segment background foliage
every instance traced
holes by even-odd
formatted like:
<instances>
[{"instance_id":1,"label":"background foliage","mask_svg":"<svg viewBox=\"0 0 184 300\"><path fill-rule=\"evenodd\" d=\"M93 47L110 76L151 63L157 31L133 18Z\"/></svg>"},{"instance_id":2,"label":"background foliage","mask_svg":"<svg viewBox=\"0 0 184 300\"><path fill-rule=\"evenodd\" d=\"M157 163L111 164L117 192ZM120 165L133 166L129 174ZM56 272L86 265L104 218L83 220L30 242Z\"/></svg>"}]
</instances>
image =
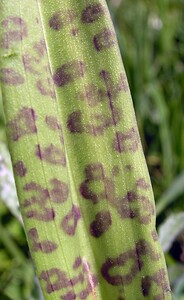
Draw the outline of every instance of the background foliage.
<instances>
[{"instance_id":1,"label":"background foliage","mask_svg":"<svg viewBox=\"0 0 184 300\"><path fill-rule=\"evenodd\" d=\"M173 300L184 300L184 200L184 100L184 0L158 0L154 1L142 0L109 0L108 3L116 30L120 48L129 82L144 150L153 186L157 208L157 224L168 267L171 285L173 292ZM0 299L28 300L41 299L40 291L34 275L34 269L30 257L18 209L15 189L8 154L4 129L4 120L1 96L0 98Z\"/></svg>"}]
</instances>

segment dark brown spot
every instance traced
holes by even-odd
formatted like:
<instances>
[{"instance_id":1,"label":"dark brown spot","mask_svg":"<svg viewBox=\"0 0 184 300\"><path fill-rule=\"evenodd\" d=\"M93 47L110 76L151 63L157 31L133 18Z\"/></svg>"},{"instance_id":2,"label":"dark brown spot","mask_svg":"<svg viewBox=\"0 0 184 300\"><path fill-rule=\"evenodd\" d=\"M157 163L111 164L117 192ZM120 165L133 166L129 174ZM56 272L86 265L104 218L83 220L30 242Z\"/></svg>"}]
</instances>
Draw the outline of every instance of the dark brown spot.
<instances>
[{"instance_id":1,"label":"dark brown spot","mask_svg":"<svg viewBox=\"0 0 184 300\"><path fill-rule=\"evenodd\" d=\"M99 3L95 4L91 4L84 9L81 16L81 21L88 24L92 23L98 20L103 16L104 16L106 12L104 7Z\"/></svg>"},{"instance_id":2,"label":"dark brown spot","mask_svg":"<svg viewBox=\"0 0 184 300\"><path fill-rule=\"evenodd\" d=\"M118 176L120 173L120 169L118 165L115 165L112 169L112 176Z\"/></svg>"},{"instance_id":3,"label":"dark brown spot","mask_svg":"<svg viewBox=\"0 0 184 300\"><path fill-rule=\"evenodd\" d=\"M80 111L76 111L69 115L67 122L67 126L71 133L80 133L84 132L94 136L96 136L104 134L104 131L115 123L119 123L121 116L120 112L118 110L114 110L114 119L112 119L111 115L104 116L103 114L96 113L92 115L91 119L92 119L91 123L89 124L83 124L82 116L82 112ZM93 123L93 119L94 121L94 126Z\"/></svg>"},{"instance_id":4,"label":"dark brown spot","mask_svg":"<svg viewBox=\"0 0 184 300\"><path fill-rule=\"evenodd\" d=\"M129 202L133 202L133 201L137 200L137 196L135 192L133 191L128 191L125 197L127 201L128 199Z\"/></svg>"},{"instance_id":5,"label":"dark brown spot","mask_svg":"<svg viewBox=\"0 0 184 300\"><path fill-rule=\"evenodd\" d=\"M103 113L97 113L93 114L91 119L94 120L94 124L91 124L92 122L89 124L85 125L85 132L95 136L102 135L103 135L106 129L114 125L116 125L120 122L121 118L121 112L114 108L113 111L113 119L111 114L104 115Z\"/></svg>"},{"instance_id":6,"label":"dark brown spot","mask_svg":"<svg viewBox=\"0 0 184 300\"><path fill-rule=\"evenodd\" d=\"M71 133L84 133L89 134L95 136L103 135L106 129L112 126L116 126L121 121L122 117L122 111L115 106L115 101L117 96L123 89L121 75L120 73L120 78L117 83L113 82L109 72L102 70L100 73L100 77L104 80L106 89L105 90L99 89L97 85L91 84L84 86L85 91L79 94L78 93L78 98L82 100L85 99L90 107L94 107L98 105L102 101L104 101L106 97L109 103L108 104L109 111L105 114L104 111L91 114L89 123L85 125L85 118L83 118L82 111L75 111L71 113L68 117L67 126Z\"/></svg>"},{"instance_id":7,"label":"dark brown spot","mask_svg":"<svg viewBox=\"0 0 184 300\"><path fill-rule=\"evenodd\" d=\"M97 238L104 234L105 233L111 225L112 223L111 219L111 215L109 211L102 211L98 213L97 213L95 217L95 220L91 223L90 227L90 231L91 235Z\"/></svg>"},{"instance_id":8,"label":"dark brown spot","mask_svg":"<svg viewBox=\"0 0 184 300\"><path fill-rule=\"evenodd\" d=\"M45 45L45 40L41 39L39 40L33 44L32 51L26 51L22 56L22 60L25 71L38 76L35 76L36 80L36 85L39 92L43 95L47 95L54 99L55 98L54 87L54 83L51 77L51 73L50 66L46 64L45 66L45 62L44 57L47 53L46 44Z\"/></svg>"},{"instance_id":9,"label":"dark brown spot","mask_svg":"<svg viewBox=\"0 0 184 300\"><path fill-rule=\"evenodd\" d=\"M49 163L55 165L59 165L66 166L66 159L64 151L60 148L57 147L52 144L51 144L44 148L41 148L40 145L37 145L36 154L39 158L40 160L44 160Z\"/></svg>"},{"instance_id":10,"label":"dark brown spot","mask_svg":"<svg viewBox=\"0 0 184 300\"><path fill-rule=\"evenodd\" d=\"M49 25L52 29L57 31L62 29L66 26L70 24L75 20L76 16L76 14L74 10L63 10L58 12L57 12L53 14L53 15L49 21Z\"/></svg>"},{"instance_id":11,"label":"dark brown spot","mask_svg":"<svg viewBox=\"0 0 184 300\"><path fill-rule=\"evenodd\" d=\"M85 168L85 170L86 178L90 180L103 180L104 178L104 168L102 164L100 163L92 163L94 164L87 165Z\"/></svg>"},{"instance_id":12,"label":"dark brown spot","mask_svg":"<svg viewBox=\"0 0 184 300\"><path fill-rule=\"evenodd\" d=\"M150 189L150 184L146 183L145 179L143 178L141 178L137 180L136 184L138 188L141 188L146 190Z\"/></svg>"},{"instance_id":13,"label":"dark brown spot","mask_svg":"<svg viewBox=\"0 0 184 300\"><path fill-rule=\"evenodd\" d=\"M106 90L106 96L109 100L109 101L113 102L119 94L120 92L125 91L123 92L127 91L126 80L126 78L124 74L120 73L119 79L117 83L116 83L112 80L112 76L111 76L110 72L106 71L107 70L102 70L99 75L103 80L105 84Z\"/></svg>"},{"instance_id":14,"label":"dark brown spot","mask_svg":"<svg viewBox=\"0 0 184 300\"><path fill-rule=\"evenodd\" d=\"M41 39L41 40L35 43L33 47L38 55L39 56L42 58L46 53L47 52L46 48L46 44L44 39Z\"/></svg>"},{"instance_id":15,"label":"dark brown spot","mask_svg":"<svg viewBox=\"0 0 184 300\"><path fill-rule=\"evenodd\" d=\"M75 235L75 234L77 227L78 222L81 217L80 212L80 210L77 206L73 205L71 210L63 219L61 223L61 226L63 229L67 234L72 236Z\"/></svg>"},{"instance_id":16,"label":"dark brown spot","mask_svg":"<svg viewBox=\"0 0 184 300\"><path fill-rule=\"evenodd\" d=\"M73 300L77 299L77 295L73 292L71 291L69 292L65 295L61 296L61 299L66 300Z\"/></svg>"},{"instance_id":17,"label":"dark brown spot","mask_svg":"<svg viewBox=\"0 0 184 300\"><path fill-rule=\"evenodd\" d=\"M24 177L26 175L27 171L27 170L23 162L24 161L18 161L13 165L15 173L17 176Z\"/></svg>"},{"instance_id":18,"label":"dark brown spot","mask_svg":"<svg viewBox=\"0 0 184 300\"><path fill-rule=\"evenodd\" d=\"M92 293L92 298L96 299L96 294L95 287L96 287L98 283L98 279L96 275L92 274L90 270L90 265L86 260L85 258L82 259L78 257L74 263L75 268L73 267L74 270L79 269L77 268L82 267L80 274L70 279L70 283L73 288L75 285L82 286L86 285L86 288L85 288L81 291L77 292L79 293L74 294L72 290L67 291L67 293L66 294L61 296L61 299L67 299L65 300L73 299L72 297L76 297L74 299L79 299L83 300L87 299L90 294ZM78 288L76 288L77 290L78 291Z\"/></svg>"},{"instance_id":19,"label":"dark brown spot","mask_svg":"<svg viewBox=\"0 0 184 300\"><path fill-rule=\"evenodd\" d=\"M94 107L98 105L102 100L102 99L105 95L105 93L101 90L94 84L89 84L83 87L85 91L79 94L79 99L84 100L86 100L87 104L91 107Z\"/></svg>"},{"instance_id":20,"label":"dark brown spot","mask_svg":"<svg viewBox=\"0 0 184 300\"><path fill-rule=\"evenodd\" d=\"M79 283L83 283L85 279L84 276L84 274L83 273L79 273L79 275L75 276L74 277L70 279L70 282L72 286L77 285Z\"/></svg>"},{"instance_id":21,"label":"dark brown spot","mask_svg":"<svg viewBox=\"0 0 184 300\"><path fill-rule=\"evenodd\" d=\"M122 113L121 109L117 109L115 106L115 101L118 95L122 90L121 81L121 77L118 83L114 83L114 82L111 75L108 71L104 70L102 70L99 75L103 79L106 89L106 96L108 100L109 112L110 110L111 124L112 126L116 126L120 121L122 117Z\"/></svg>"},{"instance_id":22,"label":"dark brown spot","mask_svg":"<svg viewBox=\"0 0 184 300\"><path fill-rule=\"evenodd\" d=\"M26 213L26 217L28 218L32 218L37 220L46 222L51 221L55 219L55 213L53 209L45 208L41 209L44 211L40 212L36 210L31 210L27 212Z\"/></svg>"},{"instance_id":23,"label":"dark brown spot","mask_svg":"<svg viewBox=\"0 0 184 300\"><path fill-rule=\"evenodd\" d=\"M53 202L58 203L62 203L66 201L68 199L69 189L66 183L59 181L61 180L56 179L52 179L50 182L53 187L51 191L50 190L50 195Z\"/></svg>"},{"instance_id":24,"label":"dark brown spot","mask_svg":"<svg viewBox=\"0 0 184 300\"><path fill-rule=\"evenodd\" d=\"M44 280L46 283L46 290L48 294L50 294L54 292L71 286L70 280L67 278L67 274L59 269L57 268L53 268L47 271L42 271L39 278L41 279L39 280Z\"/></svg>"},{"instance_id":25,"label":"dark brown spot","mask_svg":"<svg viewBox=\"0 0 184 300\"><path fill-rule=\"evenodd\" d=\"M82 261L81 257L77 257L73 265L73 269L77 269L78 268L82 265Z\"/></svg>"},{"instance_id":26,"label":"dark brown spot","mask_svg":"<svg viewBox=\"0 0 184 300\"><path fill-rule=\"evenodd\" d=\"M100 163L93 164L89 165L85 167L86 179L85 179L80 186L80 192L82 196L86 199L92 200L94 204L98 203L100 200L105 199L110 201L112 203L115 196L115 187L113 181L109 178L105 176L105 172L102 164Z\"/></svg>"},{"instance_id":27,"label":"dark brown spot","mask_svg":"<svg viewBox=\"0 0 184 300\"><path fill-rule=\"evenodd\" d=\"M154 230L151 232L152 236L152 237L154 241L158 241L158 235L156 230Z\"/></svg>"},{"instance_id":28,"label":"dark brown spot","mask_svg":"<svg viewBox=\"0 0 184 300\"><path fill-rule=\"evenodd\" d=\"M151 282L149 277L148 276L142 279L142 293L144 297L148 296L149 294L149 290L151 286Z\"/></svg>"},{"instance_id":29,"label":"dark brown spot","mask_svg":"<svg viewBox=\"0 0 184 300\"><path fill-rule=\"evenodd\" d=\"M149 199L148 197L144 196L139 196L138 199L141 205L141 210L139 212L138 217L139 221L143 224L147 224L151 222L152 216L154 216L155 212L155 209L153 204Z\"/></svg>"},{"instance_id":30,"label":"dark brown spot","mask_svg":"<svg viewBox=\"0 0 184 300\"><path fill-rule=\"evenodd\" d=\"M86 274L87 283L87 287L77 295L79 298L79 299L83 300L87 299L90 294L92 293L93 299L96 299L95 287L98 285L98 280L97 276L92 274L90 270L90 266L88 262L83 260L83 269Z\"/></svg>"},{"instance_id":31,"label":"dark brown spot","mask_svg":"<svg viewBox=\"0 0 184 300\"><path fill-rule=\"evenodd\" d=\"M45 118L45 121L49 129L53 131L57 131L59 134L60 140L62 145L64 145L64 139L62 130L61 125L59 121L56 117L51 115L47 115ZM41 149L38 149L39 153L40 158L41 156ZM65 151L63 150L64 155L65 155Z\"/></svg>"},{"instance_id":32,"label":"dark brown spot","mask_svg":"<svg viewBox=\"0 0 184 300\"><path fill-rule=\"evenodd\" d=\"M38 61L36 60L35 62L35 59L29 54L27 53L22 56L22 60L24 67L25 71L28 72L29 72L35 75L40 75L40 71L36 70L36 69L33 65L33 63L37 63L38 65Z\"/></svg>"},{"instance_id":33,"label":"dark brown spot","mask_svg":"<svg viewBox=\"0 0 184 300\"><path fill-rule=\"evenodd\" d=\"M116 205L118 213L120 214L122 218L137 218L141 224L147 224L151 222L151 219L154 214L154 208L148 197L140 195L139 194L136 189L134 190L126 192L128 193L121 199L121 198L117 199L115 206Z\"/></svg>"},{"instance_id":34,"label":"dark brown spot","mask_svg":"<svg viewBox=\"0 0 184 300\"><path fill-rule=\"evenodd\" d=\"M73 28L71 31L71 35L75 37L79 34L79 29L77 28Z\"/></svg>"},{"instance_id":35,"label":"dark brown spot","mask_svg":"<svg viewBox=\"0 0 184 300\"><path fill-rule=\"evenodd\" d=\"M80 292L79 295L79 299L84 300L82 299L87 299L87 298L91 292L90 290L90 292L87 290Z\"/></svg>"},{"instance_id":36,"label":"dark brown spot","mask_svg":"<svg viewBox=\"0 0 184 300\"><path fill-rule=\"evenodd\" d=\"M38 80L36 84L38 91L42 94L40 95L47 96L48 96L52 98L53 99L57 98L56 97L55 93L53 80L50 78L48 78L43 81L44 80Z\"/></svg>"},{"instance_id":37,"label":"dark brown spot","mask_svg":"<svg viewBox=\"0 0 184 300\"><path fill-rule=\"evenodd\" d=\"M32 242L32 248L34 252L36 252L40 251L44 253L50 253L56 250L58 246L54 243L50 241L46 240L39 242L39 236L36 228L33 228L29 230L28 235L30 239Z\"/></svg>"},{"instance_id":38,"label":"dark brown spot","mask_svg":"<svg viewBox=\"0 0 184 300\"><path fill-rule=\"evenodd\" d=\"M45 119L45 121L47 125L49 128L50 129L54 131L58 131L56 130L61 129L61 127L57 118L54 116L47 115Z\"/></svg>"},{"instance_id":39,"label":"dark brown spot","mask_svg":"<svg viewBox=\"0 0 184 300\"><path fill-rule=\"evenodd\" d=\"M99 33L95 35L93 40L94 44L95 47L97 51L100 51L111 48L113 46L116 44L116 37L115 32L108 28L105 28Z\"/></svg>"},{"instance_id":40,"label":"dark brown spot","mask_svg":"<svg viewBox=\"0 0 184 300\"><path fill-rule=\"evenodd\" d=\"M61 67L57 69L53 77L54 82L57 86L61 87L66 85L84 76L85 72L85 66L84 62L75 60L65 64Z\"/></svg>"},{"instance_id":41,"label":"dark brown spot","mask_svg":"<svg viewBox=\"0 0 184 300\"><path fill-rule=\"evenodd\" d=\"M142 239L137 242L136 243L136 255L138 252L139 256L144 255L148 255L152 260L153 261L158 261L160 258L160 254L156 252L155 251L153 247L150 243L143 239Z\"/></svg>"},{"instance_id":42,"label":"dark brown spot","mask_svg":"<svg viewBox=\"0 0 184 300\"><path fill-rule=\"evenodd\" d=\"M10 136L13 141L17 141L24 136L27 135L33 134L37 132L36 124L35 123L36 119L36 115L33 109L25 107L21 109L13 120L8 123L7 126Z\"/></svg>"},{"instance_id":43,"label":"dark brown spot","mask_svg":"<svg viewBox=\"0 0 184 300\"><path fill-rule=\"evenodd\" d=\"M137 217L137 216L136 212L132 209L131 208L127 202L121 207L122 206L118 207L118 212L120 215L122 219L127 218L133 219L133 218Z\"/></svg>"},{"instance_id":44,"label":"dark brown spot","mask_svg":"<svg viewBox=\"0 0 184 300\"><path fill-rule=\"evenodd\" d=\"M4 34L2 44L3 48L7 49L9 48L11 43L23 40L27 35L27 27L25 21L19 17L15 16L10 16L1 22L3 28L6 30Z\"/></svg>"},{"instance_id":45,"label":"dark brown spot","mask_svg":"<svg viewBox=\"0 0 184 300\"><path fill-rule=\"evenodd\" d=\"M145 224L149 224L151 221L155 213L154 205L150 200L148 196L142 195L142 191L139 189L146 189L144 184L144 188L140 188L140 186L137 186L137 181L133 190L128 191L126 195L122 197L116 196L114 179L106 176L104 168L101 163L96 163L86 166L85 171L86 176L84 181L81 184L79 188L80 193L83 197L83 198L91 200L95 204L103 200L107 200L118 212L122 219L128 218L133 219L137 219L140 223ZM97 223L94 221L91 225L90 229L92 235L95 235ZM117 168L113 168L111 173L114 177L119 174L119 170L118 166L114 166ZM144 180L141 180L142 185Z\"/></svg>"},{"instance_id":46,"label":"dark brown spot","mask_svg":"<svg viewBox=\"0 0 184 300\"><path fill-rule=\"evenodd\" d=\"M133 168L132 165L126 165L125 168L125 170L130 172L130 170L131 172Z\"/></svg>"},{"instance_id":47,"label":"dark brown spot","mask_svg":"<svg viewBox=\"0 0 184 300\"><path fill-rule=\"evenodd\" d=\"M82 124L82 113L80 111L76 111L72 113L68 116L67 125L67 127L71 133L80 133L84 132L84 128Z\"/></svg>"},{"instance_id":48,"label":"dark brown spot","mask_svg":"<svg viewBox=\"0 0 184 300\"><path fill-rule=\"evenodd\" d=\"M107 259L105 263L103 264L101 269L102 275L107 282L112 285L115 286L130 284L135 276L136 276L139 270L136 259L135 258L135 254L133 250L128 250L130 251L125 252L118 257L116 258L111 258ZM127 270L128 261L130 260L133 262L133 266L129 261L130 268L129 272L122 272L122 276L121 274L113 275L110 274L110 270L116 269L117 271L117 267L121 267L125 266Z\"/></svg>"},{"instance_id":49,"label":"dark brown spot","mask_svg":"<svg viewBox=\"0 0 184 300\"><path fill-rule=\"evenodd\" d=\"M48 190L44 188L38 184L34 182L30 182L30 183L25 184L23 189L27 192L33 192L35 195L35 192L37 197L30 198L29 200L25 200L24 205L24 207L27 207L38 201L40 204L41 205L45 204L49 195L49 194Z\"/></svg>"},{"instance_id":50,"label":"dark brown spot","mask_svg":"<svg viewBox=\"0 0 184 300\"><path fill-rule=\"evenodd\" d=\"M79 269L79 266L81 270L78 275L71 278L69 278L67 274L61 270L57 268L53 268L44 272L43 270L40 276L40 280L44 280L46 283L46 290L48 294L50 294L56 291L67 289L66 294L62 294L60 299L64 299L66 300L73 299L72 297L76 297L74 299L78 299L85 300L91 294L89 293L93 293L94 299L96 299L95 288L96 287L98 283L98 279L96 275L92 274L90 270L90 265L86 260L85 258L81 259L79 256L75 261L73 265L73 270L75 271ZM77 285L79 286L75 289L79 292L74 296L73 287ZM78 287L82 286L86 285L86 286L83 291L78 291Z\"/></svg>"},{"instance_id":51,"label":"dark brown spot","mask_svg":"<svg viewBox=\"0 0 184 300\"><path fill-rule=\"evenodd\" d=\"M31 218L42 221L46 222L51 221L55 218L55 211L51 208L47 208L46 205L48 201L49 197L49 193L48 189L44 189L43 187L39 185L34 182L30 182L24 186L24 191L32 193L31 197L27 199L25 199L23 205L26 210L26 214L25 212L27 218Z\"/></svg>"},{"instance_id":52,"label":"dark brown spot","mask_svg":"<svg viewBox=\"0 0 184 300\"><path fill-rule=\"evenodd\" d=\"M121 73L120 76L119 87L122 91L127 92L129 91L129 88L126 76L125 74Z\"/></svg>"},{"instance_id":53,"label":"dark brown spot","mask_svg":"<svg viewBox=\"0 0 184 300\"><path fill-rule=\"evenodd\" d=\"M46 81L46 83L44 86L46 91L47 89L50 91L51 87L52 85L53 87L53 82L47 78L46 77L45 81L43 76L48 76L48 73L51 73L50 68L49 66L42 66L42 70L40 69L40 65L43 61L44 56L48 53L47 52L45 41L42 39L33 44L33 51L24 53L22 56L22 61L26 72L29 72L35 75L42 75L42 80L39 81L41 82ZM48 84L49 88L47 88L47 86Z\"/></svg>"},{"instance_id":54,"label":"dark brown spot","mask_svg":"<svg viewBox=\"0 0 184 300\"><path fill-rule=\"evenodd\" d=\"M151 276L147 276L142 279L142 293L144 297L146 297L150 295L152 284L156 285L156 290L161 293L160 294L154 296L153 300L164 300L166 296L166 293L170 293L170 289L169 284L167 280L165 271L164 269L160 269L160 270Z\"/></svg>"},{"instance_id":55,"label":"dark brown spot","mask_svg":"<svg viewBox=\"0 0 184 300\"><path fill-rule=\"evenodd\" d=\"M142 259L142 256L148 255L150 256L152 260L156 261L160 259L160 256L156 253L154 251L149 243L144 240L141 240L136 243L136 247L121 254L116 258L108 258L104 264L102 266L101 271L102 275L107 282L112 285L116 286L130 284L136 276L139 271L143 269L144 263ZM119 267L123 268L124 266L127 271L127 265L129 269L126 273L126 271L122 271L122 274L111 275L110 271L114 269L117 270L118 266ZM133 264L129 264L131 260Z\"/></svg>"},{"instance_id":56,"label":"dark brown spot","mask_svg":"<svg viewBox=\"0 0 184 300\"><path fill-rule=\"evenodd\" d=\"M20 85L24 83L24 77L16 71L14 69L10 68L1 68L0 71L0 81L6 84L11 85Z\"/></svg>"},{"instance_id":57,"label":"dark brown spot","mask_svg":"<svg viewBox=\"0 0 184 300\"><path fill-rule=\"evenodd\" d=\"M135 128L131 128L130 130L124 133L119 132L118 131L114 140L114 149L118 152L120 153L125 152L133 152L133 153L137 151L139 146L139 137L136 129Z\"/></svg>"}]
</instances>

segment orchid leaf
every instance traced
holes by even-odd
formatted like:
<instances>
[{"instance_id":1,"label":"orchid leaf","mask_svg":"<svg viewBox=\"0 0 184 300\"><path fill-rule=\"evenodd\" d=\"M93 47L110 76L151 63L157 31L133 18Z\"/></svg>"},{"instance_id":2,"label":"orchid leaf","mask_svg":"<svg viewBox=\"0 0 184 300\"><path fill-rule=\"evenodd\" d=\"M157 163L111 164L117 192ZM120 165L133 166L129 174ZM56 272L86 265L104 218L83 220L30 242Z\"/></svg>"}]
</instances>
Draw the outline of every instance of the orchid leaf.
<instances>
[{"instance_id":1,"label":"orchid leaf","mask_svg":"<svg viewBox=\"0 0 184 300\"><path fill-rule=\"evenodd\" d=\"M150 181L141 145L130 93L115 34L107 6L104 0L54 1L36 0L1 0L1 62L0 77L5 114L8 140L14 171L18 195L29 244L45 299L53 300L65 299L112 300L171 299L170 291L164 257L155 231L155 205Z\"/></svg>"}]
</instances>

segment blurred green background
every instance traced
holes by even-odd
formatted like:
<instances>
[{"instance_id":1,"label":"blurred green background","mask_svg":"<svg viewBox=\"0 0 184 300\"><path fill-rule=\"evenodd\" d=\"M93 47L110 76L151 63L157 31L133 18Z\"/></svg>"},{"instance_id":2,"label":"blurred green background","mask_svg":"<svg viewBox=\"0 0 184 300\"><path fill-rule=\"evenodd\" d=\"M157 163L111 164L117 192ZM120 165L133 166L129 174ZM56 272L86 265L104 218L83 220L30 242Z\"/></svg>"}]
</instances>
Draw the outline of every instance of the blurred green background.
<instances>
[{"instance_id":1,"label":"blurred green background","mask_svg":"<svg viewBox=\"0 0 184 300\"><path fill-rule=\"evenodd\" d=\"M116 31L134 103L140 133L154 191L157 209L157 227L159 232L161 243L165 253L173 295L173 300L184 300L184 187L184 64L184 0L157 0L153 1L145 0L109 0L108 3ZM4 128L4 120L1 96L0 97L0 299L29 300L38 300L42 299L38 284L35 276L19 214L16 195L8 153Z\"/></svg>"}]
</instances>

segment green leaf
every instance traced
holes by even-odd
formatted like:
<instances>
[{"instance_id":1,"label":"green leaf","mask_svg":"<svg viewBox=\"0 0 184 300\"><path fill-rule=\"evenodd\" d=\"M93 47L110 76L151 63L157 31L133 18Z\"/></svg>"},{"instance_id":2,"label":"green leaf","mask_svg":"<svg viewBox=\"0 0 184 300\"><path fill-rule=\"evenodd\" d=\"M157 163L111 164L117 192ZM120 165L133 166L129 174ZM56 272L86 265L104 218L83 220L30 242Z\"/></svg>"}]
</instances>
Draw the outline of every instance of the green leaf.
<instances>
[{"instance_id":1,"label":"green leaf","mask_svg":"<svg viewBox=\"0 0 184 300\"><path fill-rule=\"evenodd\" d=\"M165 208L174 202L177 198L178 197L183 193L184 193L184 173L183 171L180 175L179 174L168 189L157 202L156 206L157 216L161 214Z\"/></svg>"},{"instance_id":2,"label":"green leaf","mask_svg":"<svg viewBox=\"0 0 184 300\"><path fill-rule=\"evenodd\" d=\"M175 286L173 290L174 294L178 297L181 297L183 295L184 291L184 275L180 276L182 277L179 277L175 284Z\"/></svg>"},{"instance_id":3,"label":"green leaf","mask_svg":"<svg viewBox=\"0 0 184 300\"><path fill-rule=\"evenodd\" d=\"M6 145L5 144L0 142L0 200L4 202L11 212L18 220L22 222L22 219L20 214L18 201L15 184L15 180L14 180L12 167L9 152Z\"/></svg>"},{"instance_id":4,"label":"green leaf","mask_svg":"<svg viewBox=\"0 0 184 300\"><path fill-rule=\"evenodd\" d=\"M184 266L182 264L178 263L175 264L170 266L168 269L169 278L171 286L173 287L178 278L182 276L184 273Z\"/></svg>"},{"instance_id":5,"label":"green leaf","mask_svg":"<svg viewBox=\"0 0 184 300\"><path fill-rule=\"evenodd\" d=\"M71 0L39 1L31 0L19 1L1 0L2 27L1 62L0 76L10 152L13 164L17 190L29 244L45 299L77 299L100 300L125 299L127 300L158 297L166 300L170 300L170 291L164 257L157 236L155 225L155 205L149 176L139 136L131 97L114 30L105 0L95 0L81 1Z\"/></svg>"},{"instance_id":6,"label":"green leaf","mask_svg":"<svg viewBox=\"0 0 184 300\"><path fill-rule=\"evenodd\" d=\"M183 231L184 231L184 213L179 213L177 214L173 214L168 217L162 224L159 228L159 235L161 244L164 251L165 252L167 252L170 248L171 247L173 242L179 234Z\"/></svg>"},{"instance_id":7,"label":"green leaf","mask_svg":"<svg viewBox=\"0 0 184 300\"><path fill-rule=\"evenodd\" d=\"M0 299L3 300L13 300L15 299L11 298L8 296L4 294L0 291Z\"/></svg>"}]
</instances>

